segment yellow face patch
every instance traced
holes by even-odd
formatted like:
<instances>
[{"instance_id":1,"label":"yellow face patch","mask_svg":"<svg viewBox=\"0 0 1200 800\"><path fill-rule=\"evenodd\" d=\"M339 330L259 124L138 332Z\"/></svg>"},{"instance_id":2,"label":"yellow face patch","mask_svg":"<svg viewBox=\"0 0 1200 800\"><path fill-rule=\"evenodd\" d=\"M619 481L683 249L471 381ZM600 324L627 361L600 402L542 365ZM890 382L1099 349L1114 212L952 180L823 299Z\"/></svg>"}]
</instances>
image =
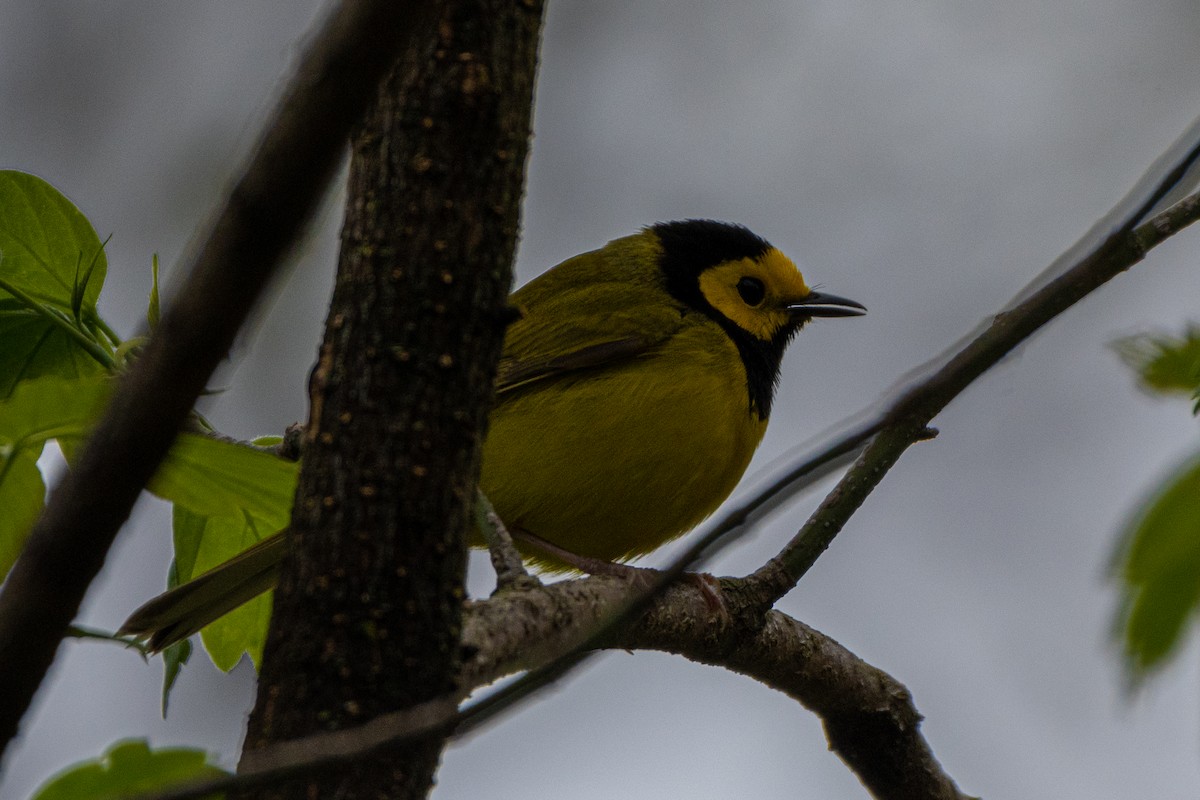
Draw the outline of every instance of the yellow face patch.
<instances>
[{"instance_id":1,"label":"yellow face patch","mask_svg":"<svg viewBox=\"0 0 1200 800\"><path fill-rule=\"evenodd\" d=\"M742 259L725 262L704 271L699 278L700 291L713 308L744 330L759 339L769 341L792 320L786 307L807 297L811 292L795 264L777 249L772 248L758 259ZM759 284L762 288L760 301L757 291Z\"/></svg>"}]
</instances>

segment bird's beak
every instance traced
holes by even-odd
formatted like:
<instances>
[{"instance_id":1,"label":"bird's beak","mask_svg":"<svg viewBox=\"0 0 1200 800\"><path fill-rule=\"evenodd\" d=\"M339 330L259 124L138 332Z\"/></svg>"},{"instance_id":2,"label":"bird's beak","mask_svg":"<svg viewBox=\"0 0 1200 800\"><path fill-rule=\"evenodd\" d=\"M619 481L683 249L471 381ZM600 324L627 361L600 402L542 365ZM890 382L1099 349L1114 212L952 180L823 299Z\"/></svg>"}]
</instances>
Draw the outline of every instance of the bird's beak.
<instances>
[{"instance_id":1,"label":"bird's beak","mask_svg":"<svg viewBox=\"0 0 1200 800\"><path fill-rule=\"evenodd\" d=\"M812 291L802 300L788 304L785 308L793 318L836 317L848 317L864 315L867 311L866 307L854 301L834 295L816 291Z\"/></svg>"}]
</instances>

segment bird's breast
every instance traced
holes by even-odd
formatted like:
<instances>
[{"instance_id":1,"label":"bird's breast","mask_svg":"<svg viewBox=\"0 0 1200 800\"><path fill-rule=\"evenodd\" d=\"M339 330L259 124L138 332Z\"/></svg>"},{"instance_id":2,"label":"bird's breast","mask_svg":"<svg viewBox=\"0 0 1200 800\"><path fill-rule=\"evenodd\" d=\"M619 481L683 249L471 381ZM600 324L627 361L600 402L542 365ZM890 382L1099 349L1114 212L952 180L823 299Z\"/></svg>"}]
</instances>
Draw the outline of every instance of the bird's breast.
<instances>
[{"instance_id":1,"label":"bird's breast","mask_svg":"<svg viewBox=\"0 0 1200 800\"><path fill-rule=\"evenodd\" d=\"M719 506L737 484L765 431L765 422L750 412L745 373L734 345L715 326L683 331L659 350L615 366L577 373L534 385L505 398L493 411L483 453L481 486L504 521L580 555L616 561L646 553L695 526Z\"/></svg>"}]
</instances>

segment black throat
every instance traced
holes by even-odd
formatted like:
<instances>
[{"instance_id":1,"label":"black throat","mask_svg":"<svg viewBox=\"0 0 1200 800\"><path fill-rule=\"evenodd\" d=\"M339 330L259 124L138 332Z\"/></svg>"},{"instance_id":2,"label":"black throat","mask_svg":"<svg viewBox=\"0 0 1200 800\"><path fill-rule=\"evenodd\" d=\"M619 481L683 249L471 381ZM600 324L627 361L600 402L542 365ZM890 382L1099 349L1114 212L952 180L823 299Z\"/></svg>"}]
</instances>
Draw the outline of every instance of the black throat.
<instances>
[{"instance_id":1,"label":"black throat","mask_svg":"<svg viewBox=\"0 0 1200 800\"><path fill-rule=\"evenodd\" d=\"M704 314L718 323L737 347L746 372L749 409L764 421L769 417L780 372L783 352L801 324L790 325L781 330L770 340L764 341L744 330L715 309L700 292L699 277L702 272L724 262L746 258L757 259L773 248L769 243L743 226L710 220L686 220L677 222L659 223L649 229L658 236L662 246L661 268L666 280L668 292L688 308Z\"/></svg>"}]
</instances>

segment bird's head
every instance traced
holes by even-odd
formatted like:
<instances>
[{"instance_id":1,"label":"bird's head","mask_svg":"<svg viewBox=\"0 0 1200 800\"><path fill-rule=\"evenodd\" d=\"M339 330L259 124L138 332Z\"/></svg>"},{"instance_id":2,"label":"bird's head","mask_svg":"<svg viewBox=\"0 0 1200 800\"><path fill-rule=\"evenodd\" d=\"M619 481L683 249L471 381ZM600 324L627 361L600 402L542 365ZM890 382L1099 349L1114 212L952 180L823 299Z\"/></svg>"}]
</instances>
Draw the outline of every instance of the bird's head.
<instances>
[{"instance_id":1,"label":"bird's head","mask_svg":"<svg viewBox=\"0 0 1200 800\"><path fill-rule=\"evenodd\" d=\"M686 220L652 225L644 231L658 240L661 267L669 293L686 306L709 316L725 329L738 348L746 365L752 406L764 419L768 412L783 353L792 336L811 318L859 316L866 313L866 308L855 301L810 289L796 265L781 251L743 226L710 220Z\"/></svg>"}]
</instances>

